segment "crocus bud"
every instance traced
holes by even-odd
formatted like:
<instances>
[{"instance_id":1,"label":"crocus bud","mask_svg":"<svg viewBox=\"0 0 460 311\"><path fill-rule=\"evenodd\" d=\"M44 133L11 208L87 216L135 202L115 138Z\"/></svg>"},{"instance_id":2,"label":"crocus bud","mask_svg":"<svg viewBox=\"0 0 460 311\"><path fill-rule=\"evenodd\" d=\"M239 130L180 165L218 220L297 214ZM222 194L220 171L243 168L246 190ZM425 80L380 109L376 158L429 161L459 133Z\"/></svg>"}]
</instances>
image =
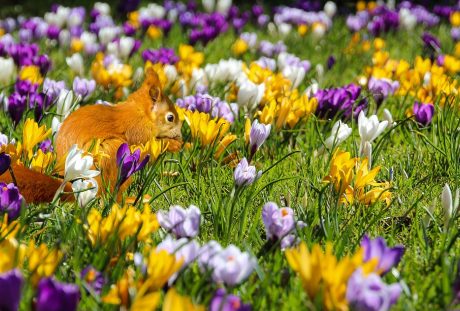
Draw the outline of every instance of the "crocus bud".
<instances>
[{"instance_id":1,"label":"crocus bud","mask_svg":"<svg viewBox=\"0 0 460 311\"><path fill-rule=\"evenodd\" d=\"M84 207L89 203L96 197L98 190L98 185L97 181L92 178L91 178L87 180L83 180L79 179L73 182L72 184L72 188L75 196L80 207Z\"/></svg>"},{"instance_id":2,"label":"crocus bud","mask_svg":"<svg viewBox=\"0 0 460 311\"><path fill-rule=\"evenodd\" d=\"M451 190L448 184L446 183L443 189L442 194L441 200L444 213L444 219L445 227L446 229L452 216L453 208L453 203Z\"/></svg>"},{"instance_id":3,"label":"crocus bud","mask_svg":"<svg viewBox=\"0 0 460 311\"><path fill-rule=\"evenodd\" d=\"M77 53L76 53L71 56L72 57L67 57L66 60L67 65L72 69L72 71L78 75L83 75L84 73L84 63L81 54Z\"/></svg>"},{"instance_id":4,"label":"crocus bud","mask_svg":"<svg viewBox=\"0 0 460 311\"><path fill-rule=\"evenodd\" d=\"M332 18L336 13L337 11L337 5L332 1L327 1L324 7L324 11L328 17Z\"/></svg>"},{"instance_id":5,"label":"crocus bud","mask_svg":"<svg viewBox=\"0 0 460 311\"><path fill-rule=\"evenodd\" d=\"M369 142L365 142L364 145L362 155L368 159L368 164L369 170L372 166L372 144Z\"/></svg>"},{"instance_id":6,"label":"crocus bud","mask_svg":"<svg viewBox=\"0 0 460 311\"><path fill-rule=\"evenodd\" d=\"M393 118L391 112L387 109L385 108L383 111L383 119L388 122L387 127L388 128L390 128L394 126L395 125L395 121L394 123Z\"/></svg>"}]
</instances>

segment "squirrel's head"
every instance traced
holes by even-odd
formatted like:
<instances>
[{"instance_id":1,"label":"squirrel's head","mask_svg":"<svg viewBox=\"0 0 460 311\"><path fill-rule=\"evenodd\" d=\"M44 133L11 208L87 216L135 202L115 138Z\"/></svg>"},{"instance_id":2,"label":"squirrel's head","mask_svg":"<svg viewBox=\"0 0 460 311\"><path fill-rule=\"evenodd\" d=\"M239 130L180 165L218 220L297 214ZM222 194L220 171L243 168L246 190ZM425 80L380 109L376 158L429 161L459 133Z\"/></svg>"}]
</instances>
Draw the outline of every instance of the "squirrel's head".
<instances>
[{"instance_id":1,"label":"squirrel's head","mask_svg":"<svg viewBox=\"0 0 460 311\"><path fill-rule=\"evenodd\" d=\"M149 114L153 123L155 126L155 137L161 139L166 139L181 140L181 133L182 121L180 120L175 106L167 96L163 92L160 80L156 72L152 68L148 68L145 73L145 78L140 88L134 93L130 100L132 100L134 105L141 105L144 109L145 113Z\"/></svg>"}]
</instances>

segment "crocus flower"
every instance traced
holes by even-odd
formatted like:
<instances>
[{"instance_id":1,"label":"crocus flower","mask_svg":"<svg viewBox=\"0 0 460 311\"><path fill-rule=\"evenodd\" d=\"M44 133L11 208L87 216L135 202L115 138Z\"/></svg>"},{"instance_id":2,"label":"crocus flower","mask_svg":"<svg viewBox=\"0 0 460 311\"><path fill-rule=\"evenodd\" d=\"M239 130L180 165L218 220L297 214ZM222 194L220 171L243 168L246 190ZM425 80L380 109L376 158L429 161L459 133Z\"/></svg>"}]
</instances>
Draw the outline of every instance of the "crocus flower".
<instances>
[{"instance_id":1,"label":"crocus flower","mask_svg":"<svg viewBox=\"0 0 460 311\"><path fill-rule=\"evenodd\" d=\"M208 267L209 267L210 260L218 253L222 251L222 247L217 241L213 240L212 240L202 246L200 250L200 253L197 259L198 264L201 270L203 271Z\"/></svg>"},{"instance_id":2,"label":"crocus flower","mask_svg":"<svg viewBox=\"0 0 460 311\"><path fill-rule=\"evenodd\" d=\"M215 293L210 303L209 307L209 311L250 311L252 307L248 304L242 304L240 297L231 294L227 294L224 288L219 288Z\"/></svg>"},{"instance_id":3,"label":"crocus flower","mask_svg":"<svg viewBox=\"0 0 460 311\"><path fill-rule=\"evenodd\" d=\"M26 96L22 95L17 92L14 92L9 96L8 101L8 112L13 121L14 124L17 125L21 119L27 105L27 100Z\"/></svg>"},{"instance_id":4,"label":"crocus flower","mask_svg":"<svg viewBox=\"0 0 460 311\"><path fill-rule=\"evenodd\" d=\"M358 100L358 98L361 92L361 88L355 84L350 84L346 86L337 88L318 90L314 95L318 101L318 106L315 114L323 118L332 118L339 114L343 114L343 118L348 119L352 116L357 117L361 111L367 107L367 103L366 99Z\"/></svg>"},{"instance_id":5,"label":"crocus flower","mask_svg":"<svg viewBox=\"0 0 460 311\"><path fill-rule=\"evenodd\" d=\"M361 111L358 117L358 126L359 134L361 138L361 142L360 151L361 152L365 142L369 142L370 143L374 141L386 128L388 124L386 120L379 122L377 115L373 115L368 118L365 115L363 111Z\"/></svg>"},{"instance_id":6,"label":"crocus flower","mask_svg":"<svg viewBox=\"0 0 460 311\"><path fill-rule=\"evenodd\" d=\"M196 260L199 255L200 251L200 247L197 241L193 240L190 241L186 238L182 238L177 240L168 235L159 245L158 243L156 250L158 251L162 250L166 250L167 252L176 256L177 260L183 260L182 269L183 269ZM177 275L176 274L169 280L174 280Z\"/></svg>"},{"instance_id":7,"label":"crocus flower","mask_svg":"<svg viewBox=\"0 0 460 311\"><path fill-rule=\"evenodd\" d=\"M276 203L272 202L268 202L263 206L262 213L262 218L265 228L267 239L275 238L280 239L293 230L295 226L294 214L292 209L287 207L279 208Z\"/></svg>"},{"instance_id":8,"label":"crocus flower","mask_svg":"<svg viewBox=\"0 0 460 311\"><path fill-rule=\"evenodd\" d=\"M404 248L402 245L398 245L392 248L388 247L387 246L385 241L382 237L378 237L372 240L366 235L365 235L361 242L361 246L364 250L364 262L374 259L378 260L377 271L378 273L383 274L387 273L390 269L398 264L402 257L404 252Z\"/></svg>"},{"instance_id":9,"label":"crocus flower","mask_svg":"<svg viewBox=\"0 0 460 311\"><path fill-rule=\"evenodd\" d=\"M257 172L255 166L250 166L246 158L243 158L240 162L235 169L234 173L234 177L235 183L238 186L247 186L253 183L256 179L260 177L262 173L261 171Z\"/></svg>"},{"instance_id":10,"label":"crocus flower","mask_svg":"<svg viewBox=\"0 0 460 311\"><path fill-rule=\"evenodd\" d=\"M132 154L127 143L123 143L119 148L117 152L117 164L120 169L120 178L119 183L120 185L130 177L131 175L140 170L142 170L149 160L151 156L147 155L141 162L140 157L141 152L140 149L136 149Z\"/></svg>"},{"instance_id":11,"label":"crocus flower","mask_svg":"<svg viewBox=\"0 0 460 311\"><path fill-rule=\"evenodd\" d=\"M17 269L16 269L0 274L0 309L7 311L14 311L18 310L21 296L21 291L23 283L23 278L21 272Z\"/></svg>"},{"instance_id":12,"label":"crocus flower","mask_svg":"<svg viewBox=\"0 0 460 311\"><path fill-rule=\"evenodd\" d=\"M83 100L85 100L89 98L95 90L96 86L96 81L91 79L92 80L90 80L83 78L75 77L74 81L73 82L73 90L75 94Z\"/></svg>"},{"instance_id":13,"label":"crocus flower","mask_svg":"<svg viewBox=\"0 0 460 311\"><path fill-rule=\"evenodd\" d=\"M40 149L44 152L42 153L53 152L54 150L54 148L50 139L45 139L40 143L39 148Z\"/></svg>"},{"instance_id":14,"label":"crocus flower","mask_svg":"<svg viewBox=\"0 0 460 311\"><path fill-rule=\"evenodd\" d=\"M76 310L79 302L80 296L80 291L78 286L73 284L69 284L63 283L57 281L52 278L43 278L38 284L36 301L35 310L40 311L55 311L64 310L69 311Z\"/></svg>"},{"instance_id":15,"label":"crocus flower","mask_svg":"<svg viewBox=\"0 0 460 311\"><path fill-rule=\"evenodd\" d=\"M19 192L19 190L13 183L7 184L0 182L0 212L7 213L9 219L14 220L20 215L21 207L25 201L23 197Z\"/></svg>"},{"instance_id":16,"label":"crocus flower","mask_svg":"<svg viewBox=\"0 0 460 311\"><path fill-rule=\"evenodd\" d=\"M6 172L9 168L11 164L11 159L10 155L9 155L4 152L3 152L1 153L0 154L0 175L1 175Z\"/></svg>"},{"instance_id":17,"label":"crocus flower","mask_svg":"<svg viewBox=\"0 0 460 311\"><path fill-rule=\"evenodd\" d=\"M253 271L256 265L256 259L246 252L243 252L234 245L229 245L229 246L216 254L209 260L209 268L211 269L214 282L219 283L223 283L230 286L234 286L239 284L245 280Z\"/></svg>"},{"instance_id":18,"label":"crocus flower","mask_svg":"<svg viewBox=\"0 0 460 311\"><path fill-rule=\"evenodd\" d=\"M66 86L65 81L58 81L52 80L48 78L45 78L43 85L43 92L51 98L51 101L54 101L59 95L61 91L62 90L66 88Z\"/></svg>"},{"instance_id":19,"label":"crocus flower","mask_svg":"<svg viewBox=\"0 0 460 311\"><path fill-rule=\"evenodd\" d=\"M59 116L60 121L62 122L70 113L74 102L74 97L73 92L65 89L61 89L56 103L56 112Z\"/></svg>"},{"instance_id":20,"label":"crocus flower","mask_svg":"<svg viewBox=\"0 0 460 311\"><path fill-rule=\"evenodd\" d=\"M435 50L436 51L440 50L441 46L441 44L438 38L431 34L432 33L424 32L422 36L422 41L424 42L425 46L431 50Z\"/></svg>"},{"instance_id":21,"label":"crocus flower","mask_svg":"<svg viewBox=\"0 0 460 311\"><path fill-rule=\"evenodd\" d=\"M88 155L83 155L83 152L75 143L69 151L66 159L65 166L65 172L64 181L70 181L81 178L92 178L99 175L101 172L94 170L90 170L93 165L93 160L92 156Z\"/></svg>"},{"instance_id":22,"label":"crocus flower","mask_svg":"<svg viewBox=\"0 0 460 311\"><path fill-rule=\"evenodd\" d=\"M453 210L454 209L453 202L452 193L450 188L447 182L443 188L443 189L441 197L441 201L443 209L443 213L445 225L446 229L452 216Z\"/></svg>"},{"instance_id":23,"label":"crocus flower","mask_svg":"<svg viewBox=\"0 0 460 311\"><path fill-rule=\"evenodd\" d=\"M15 74L16 70L14 62L12 58L6 58L0 57L0 71L2 74L0 77L0 85L5 86L12 82L13 79Z\"/></svg>"},{"instance_id":24,"label":"crocus flower","mask_svg":"<svg viewBox=\"0 0 460 311\"><path fill-rule=\"evenodd\" d=\"M374 273L365 275L360 267L353 273L348 281L346 295L347 300L349 303L352 310L386 311L390 310L391 306L397 302L401 293L402 289L399 283L388 285L384 283L379 275Z\"/></svg>"},{"instance_id":25,"label":"crocus flower","mask_svg":"<svg viewBox=\"0 0 460 311\"><path fill-rule=\"evenodd\" d=\"M162 211L158 211L157 216L159 224L166 230L171 232L178 238L186 237L191 238L195 237L198 233L201 219L201 213L198 207L191 205L186 210L180 206L176 205L170 208L168 212Z\"/></svg>"},{"instance_id":26,"label":"crocus flower","mask_svg":"<svg viewBox=\"0 0 460 311\"><path fill-rule=\"evenodd\" d=\"M79 205L80 207L84 207L93 200L96 196L98 192L98 185L97 181L92 178L85 180L79 179L73 182L72 185L72 189Z\"/></svg>"},{"instance_id":27,"label":"crocus flower","mask_svg":"<svg viewBox=\"0 0 460 311\"><path fill-rule=\"evenodd\" d=\"M81 272L81 278L96 294L100 294L104 285L106 282L106 280L102 273L94 268L93 266L89 265L88 266L84 268Z\"/></svg>"},{"instance_id":28,"label":"crocus flower","mask_svg":"<svg viewBox=\"0 0 460 311\"><path fill-rule=\"evenodd\" d=\"M260 123L257 119L255 119L252 124L249 137L249 147L252 154L256 152L269 136L271 128L271 126L269 123L268 125Z\"/></svg>"},{"instance_id":29,"label":"crocus flower","mask_svg":"<svg viewBox=\"0 0 460 311\"><path fill-rule=\"evenodd\" d=\"M416 121L422 125L425 126L429 125L431 123L434 113L434 106L430 103L423 103L416 101L415 100L413 107L413 111L415 118Z\"/></svg>"},{"instance_id":30,"label":"crocus flower","mask_svg":"<svg viewBox=\"0 0 460 311\"><path fill-rule=\"evenodd\" d=\"M327 68L328 70L333 69L331 68L335 65L336 61L336 58L332 55L328 57L327 62Z\"/></svg>"},{"instance_id":31,"label":"crocus flower","mask_svg":"<svg viewBox=\"0 0 460 311\"><path fill-rule=\"evenodd\" d=\"M80 53L76 53L71 56L72 57L67 57L66 60L67 65L68 65L75 74L79 75L83 75L84 71L84 65L83 58Z\"/></svg>"},{"instance_id":32,"label":"crocus flower","mask_svg":"<svg viewBox=\"0 0 460 311\"><path fill-rule=\"evenodd\" d=\"M342 122L343 121L338 120L333 126L331 131L331 135L326 139L324 143L326 148L330 150L333 146L337 146L345 140L351 135L352 131L352 130L347 124Z\"/></svg>"},{"instance_id":33,"label":"crocus flower","mask_svg":"<svg viewBox=\"0 0 460 311\"><path fill-rule=\"evenodd\" d=\"M393 81L385 78L377 79L373 77L369 78L368 87L369 90L372 94L378 106L379 105L383 102L384 98L385 99L390 95L394 94L399 87L399 82L397 81Z\"/></svg>"},{"instance_id":34,"label":"crocus flower","mask_svg":"<svg viewBox=\"0 0 460 311\"><path fill-rule=\"evenodd\" d=\"M240 83L237 96L237 101L240 106L245 108L250 111L254 110L259 104L264 94L265 90L265 83L256 84L248 80L243 81L245 82Z\"/></svg>"}]
</instances>

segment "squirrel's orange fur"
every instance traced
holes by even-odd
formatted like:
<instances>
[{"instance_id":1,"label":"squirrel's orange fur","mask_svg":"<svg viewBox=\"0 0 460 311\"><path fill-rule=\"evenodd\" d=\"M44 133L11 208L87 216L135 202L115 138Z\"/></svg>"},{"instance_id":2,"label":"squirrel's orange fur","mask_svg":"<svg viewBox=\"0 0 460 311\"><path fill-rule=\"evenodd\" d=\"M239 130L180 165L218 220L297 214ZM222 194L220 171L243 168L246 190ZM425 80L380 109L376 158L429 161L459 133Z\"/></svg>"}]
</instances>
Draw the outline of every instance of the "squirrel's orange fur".
<instances>
[{"instance_id":1,"label":"squirrel's orange fur","mask_svg":"<svg viewBox=\"0 0 460 311\"><path fill-rule=\"evenodd\" d=\"M179 150L181 138L181 123L173 103L162 93L160 81L156 73L151 69L146 72L146 77L142 85L123 102L113 105L90 105L79 108L66 118L60 128L56 138L56 151L58 160L66 155L67 151L76 143L79 148L88 149L95 141L100 140L99 150L107 155L98 165L102 176L97 179L101 190L105 188L102 182L109 183L113 187L116 182L118 174L118 168L116 162L116 153L121 143L136 144L144 144L154 138L160 138L168 141L170 150ZM50 202L48 192L56 191L60 184L59 180L32 171L24 167L17 166L13 167L20 192L28 202ZM11 182L11 177L7 171L0 177L0 181ZM42 192L46 192L46 196L36 193L35 189Z\"/></svg>"}]
</instances>

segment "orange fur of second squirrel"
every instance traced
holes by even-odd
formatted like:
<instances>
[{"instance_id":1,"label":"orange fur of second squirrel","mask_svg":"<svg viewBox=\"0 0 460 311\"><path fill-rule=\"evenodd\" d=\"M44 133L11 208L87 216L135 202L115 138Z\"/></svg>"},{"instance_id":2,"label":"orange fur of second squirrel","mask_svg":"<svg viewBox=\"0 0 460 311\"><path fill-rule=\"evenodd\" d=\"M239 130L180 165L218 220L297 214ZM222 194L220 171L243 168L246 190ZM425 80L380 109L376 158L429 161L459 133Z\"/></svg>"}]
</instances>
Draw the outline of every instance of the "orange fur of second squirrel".
<instances>
[{"instance_id":1,"label":"orange fur of second squirrel","mask_svg":"<svg viewBox=\"0 0 460 311\"><path fill-rule=\"evenodd\" d=\"M62 124L57 134L56 141L56 151L58 160L65 156L70 148L75 144L80 148L86 150L96 141L100 142L99 150L107 155L97 164L101 174L97 179L100 189L107 188L101 183L109 184L112 191L118 179L118 167L116 161L116 153L121 144L135 145L144 144L155 138L165 140L168 145L168 151L176 151L180 149L182 144L181 130L182 124L174 105L163 93L158 76L152 69L147 69L143 83L138 89L127 97L126 101L113 105L89 105L81 107L69 115ZM35 172L23 166L13 164L17 185L20 192L28 203L50 202L59 186L60 181L49 176ZM13 181L9 171L0 176L0 181L9 183ZM120 192L124 190L131 181L127 180L121 187ZM67 185L64 191L71 191L70 185ZM70 200L70 195L65 197Z\"/></svg>"}]
</instances>

